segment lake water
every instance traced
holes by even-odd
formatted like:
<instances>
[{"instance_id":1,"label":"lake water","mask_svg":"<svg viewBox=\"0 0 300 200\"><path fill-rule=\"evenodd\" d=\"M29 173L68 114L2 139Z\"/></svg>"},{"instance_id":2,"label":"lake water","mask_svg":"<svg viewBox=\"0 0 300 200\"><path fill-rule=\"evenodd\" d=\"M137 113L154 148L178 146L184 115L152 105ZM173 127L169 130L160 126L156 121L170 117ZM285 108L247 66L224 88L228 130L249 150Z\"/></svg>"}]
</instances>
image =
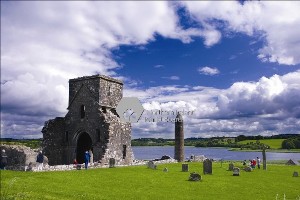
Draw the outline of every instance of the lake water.
<instances>
[{"instance_id":1,"label":"lake water","mask_svg":"<svg viewBox=\"0 0 300 200\"><path fill-rule=\"evenodd\" d=\"M185 158L189 157L192 155L203 155L206 157L218 160L220 159L229 160L246 160L253 159L257 157L262 158L262 152L245 152L233 151L229 151L225 148L207 148L185 147ZM164 155L168 155L174 157L174 146L153 146L155 147L147 146L136 146L132 148L134 153L135 159L148 160L160 158ZM291 159L300 160L300 153L284 153L266 152L267 160L287 160Z\"/></svg>"}]
</instances>

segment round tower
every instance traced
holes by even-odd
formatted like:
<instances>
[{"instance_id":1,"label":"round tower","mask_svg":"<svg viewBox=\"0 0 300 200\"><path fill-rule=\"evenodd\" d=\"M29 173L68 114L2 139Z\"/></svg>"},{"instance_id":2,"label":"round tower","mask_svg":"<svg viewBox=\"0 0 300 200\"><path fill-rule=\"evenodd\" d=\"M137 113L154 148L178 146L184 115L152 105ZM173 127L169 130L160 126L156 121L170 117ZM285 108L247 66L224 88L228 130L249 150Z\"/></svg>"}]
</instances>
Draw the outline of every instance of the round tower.
<instances>
[{"instance_id":1,"label":"round tower","mask_svg":"<svg viewBox=\"0 0 300 200\"><path fill-rule=\"evenodd\" d=\"M177 116L176 115L175 126L175 154L174 158L179 162L183 162L184 160L184 136L183 123L183 119L179 112Z\"/></svg>"}]
</instances>

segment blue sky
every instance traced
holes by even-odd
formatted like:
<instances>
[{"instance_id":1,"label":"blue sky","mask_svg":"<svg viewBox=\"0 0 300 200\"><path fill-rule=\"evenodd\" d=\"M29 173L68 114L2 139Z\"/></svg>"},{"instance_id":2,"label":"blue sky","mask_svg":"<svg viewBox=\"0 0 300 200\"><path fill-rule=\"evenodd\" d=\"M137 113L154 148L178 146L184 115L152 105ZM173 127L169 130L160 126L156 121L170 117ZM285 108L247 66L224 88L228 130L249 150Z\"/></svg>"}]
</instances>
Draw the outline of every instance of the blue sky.
<instances>
[{"instance_id":1,"label":"blue sky","mask_svg":"<svg viewBox=\"0 0 300 200\"><path fill-rule=\"evenodd\" d=\"M155 41L143 46L122 46L113 51L116 61L123 67L117 72L127 77L135 77L136 81L142 82L141 87L145 87L174 84L195 86L199 85L203 86L220 88L224 89L230 87L234 82L241 81L256 81L263 76L271 76L275 73L281 75L299 69L299 65L292 67L288 67L288 65L280 65L276 63L262 63L257 57L257 51L263 43L259 41L254 44L255 39L244 35L237 34L229 38L224 38L218 44L208 48L203 45L203 40L198 38L189 44L184 44L177 40L164 38L156 35ZM215 75L209 75L199 72L198 69L206 66L218 69L219 73Z\"/></svg>"},{"instance_id":2,"label":"blue sky","mask_svg":"<svg viewBox=\"0 0 300 200\"><path fill-rule=\"evenodd\" d=\"M43 2L1 1L1 137L39 138L45 121L52 118L65 115L68 101L68 79L99 73L124 80L124 96L133 96L139 98L147 110L159 109L168 110L195 110L194 116L184 116L186 137L235 136L240 134L251 135L268 135L284 133L300 133L300 13L300 3L294 1L280 2L258 1L246 1L242 4L237 1L221 1L217 2L195 1L172 2L162 1L133 2L129 1L107 2ZM146 137L157 137L174 138L174 124L165 122L151 123L141 121L133 125L133 138Z\"/></svg>"}]
</instances>

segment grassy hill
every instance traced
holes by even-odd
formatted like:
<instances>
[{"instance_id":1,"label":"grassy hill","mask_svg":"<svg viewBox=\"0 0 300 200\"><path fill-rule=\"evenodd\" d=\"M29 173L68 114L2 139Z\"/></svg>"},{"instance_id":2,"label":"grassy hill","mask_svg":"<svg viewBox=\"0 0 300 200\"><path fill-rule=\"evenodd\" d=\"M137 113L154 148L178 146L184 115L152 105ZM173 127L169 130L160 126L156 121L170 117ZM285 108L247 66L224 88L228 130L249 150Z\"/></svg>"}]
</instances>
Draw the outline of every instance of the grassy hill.
<instances>
[{"instance_id":1,"label":"grassy hill","mask_svg":"<svg viewBox=\"0 0 300 200\"><path fill-rule=\"evenodd\" d=\"M140 166L116 168L94 169L73 171L53 172L39 172L41 173L29 172L1 171L1 191L2 199L73 199L104 199L149 199L153 200L160 199L205 199L209 200L214 199L230 200L235 199L284 199L284 194L286 200L291 199L299 199L300 195L299 184L299 178L291 177L294 171L300 171L300 166L272 165L268 165L268 171L255 169L253 172L247 172L241 171L241 175L237 177L232 175L232 171L227 171L228 167L228 163L223 163L222 168L220 163L213 163L213 175L204 175L202 182L188 182L189 172L181 172L181 164L166 164L158 165L158 170L147 169L146 166ZM202 175L202 163L189 163L190 172L200 172ZM162 172L164 166L168 168L169 172Z\"/></svg>"},{"instance_id":2,"label":"grassy hill","mask_svg":"<svg viewBox=\"0 0 300 200\"><path fill-rule=\"evenodd\" d=\"M281 146L282 142L286 139L261 139L263 140L258 140L259 142L270 146L271 149L281 149ZM250 144L252 141L252 143L256 143L256 140L246 140L238 142L238 144Z\"/></svg>"}]
</instances>

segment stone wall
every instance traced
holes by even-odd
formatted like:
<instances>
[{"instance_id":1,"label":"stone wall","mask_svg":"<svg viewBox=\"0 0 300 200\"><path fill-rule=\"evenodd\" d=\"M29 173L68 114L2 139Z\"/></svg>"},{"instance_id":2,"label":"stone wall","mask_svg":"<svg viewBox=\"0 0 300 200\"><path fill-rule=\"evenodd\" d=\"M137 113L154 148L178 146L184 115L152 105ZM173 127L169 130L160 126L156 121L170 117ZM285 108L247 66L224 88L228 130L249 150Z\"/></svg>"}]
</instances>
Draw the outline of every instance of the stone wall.
<instances>
[{"instance_id":1,"label":"stone wall","mask_svg":"<svg viewBox=\"0 0 300 200\"><path fill-rule=\"evenodd\" d=\"M119 117L109 110L108 111L104 116L105 116L105 121L109 124L108 133L109 133L108 138L107 147L104 156L102 160L103 163L107 163L109 162L109 158L113 158L116 160L116 164L119 165L126 165L130 164L133 160L134 158L133 153L131 147L131 124L129 123L124 123L120 121Z\"/></svg>"},{"instance_id":2,"label":"stone wall","mask_svg":"<svg viewBox=\"0 0 300 200\"><path fill-rule=\"evenodd\" d=\"M48 157L50 166L51 165L55 165L64 163L63 160L65 141L64 142L65 130L65 122L64 118L58 117L57 118L46 121L44 126L42 130L43 136L43 144L44 154Z\"/></svg>"},{"instance_id":3,"label":"stone wall","mask_svg":"<svg viewBox=\"0 0 300 200\"><path fill-rule=\"evenodd\" d=\"M36 163L36 159L38 152L38 150L36 149L34 150L28 147L19 145L1 145L1 153L3 148L4 149L7 156L7 160L8 162L6 168L6 169L15 170L25 170L25 166L28 166L30 162L31 163L35 164Z\"/></svg>"},{"instance_id":4,"label":"stone wall","mask_svg":"<svg viewBox=\"0 0 300 200\"><path fill-rule=\"evenodd\" d=\"M99 94L100 102L99 102L102 106L116 108L118 104L122 98L123 94L122 93L123 89L123 85L122 82L118 81L117 80L102 76L102 77L100 80L100 90L99 88L100 93Z\"/></svg>"},{"instance_id":5,"label":"stone wall","mask_svg":"<svg viewBox=\"0 0 300 200\"><path fill-rule=\"evenodd\" d=\"M74 100L75 96L77 93L82 87L83 86L87 86L91 93L95 95L95 97L96 99L99 95L99 90L100 84L98 76L96 75L97 76L83 77L82 77L74 79L70 79L69 82L69 106Z\"/></svg>"}]
</instances>

